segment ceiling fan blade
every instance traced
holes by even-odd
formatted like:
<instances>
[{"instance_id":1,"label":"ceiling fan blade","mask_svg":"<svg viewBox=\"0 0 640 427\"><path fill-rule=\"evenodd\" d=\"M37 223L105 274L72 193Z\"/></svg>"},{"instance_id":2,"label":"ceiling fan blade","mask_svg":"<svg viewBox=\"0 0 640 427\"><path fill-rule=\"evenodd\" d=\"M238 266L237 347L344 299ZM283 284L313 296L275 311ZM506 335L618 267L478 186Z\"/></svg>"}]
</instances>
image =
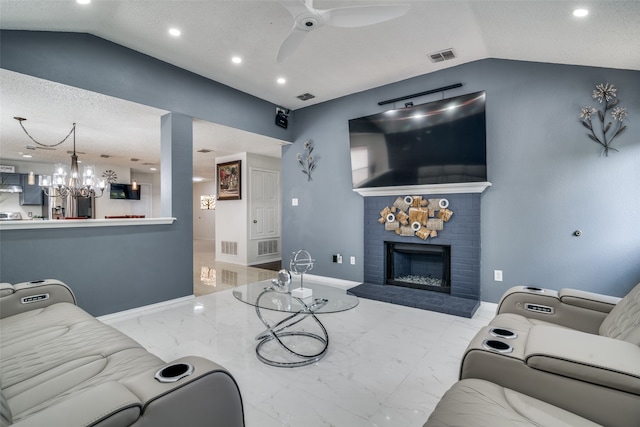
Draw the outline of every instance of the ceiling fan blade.
<instances>
[{"instance_id":1,"label":"ceiling fan blade","mask_svg":"<svg viewBox=\"0 0 640 427\"><path fill-rule=\"evenodd\" d=\"M358 6L339 8L324 10L316 10L317 13L322 16L325 24L335 27L350 28L362 27L380 23L400 17L408 12L410 5L406 4L394 5L376 5Z\"/></svg>"},{"instance_id":2,"label":"ceiling fan blade","mask_svg":"<svg viewBox=\"0 0 640 427\"><path fill-rule=\"evenodd\" d=\"M279 3L284 7L290 12L294 19L301 14L306 13L310 11L303 1L299 0L291 0L289 1L280 1Z\"/></svg>"},{"instance_id":3,"label":"ceiling fan blade","mask_svg":"<svg viewBox=\"0 0 640 427\"><path fill-rule=\"evenodd\" d=\"M277 56L277 62L280 63L284 61L288 57L294 53L300 45L308 33L308 31L305 31L298 28L295 24L292 30L282 43L279 49Z\"/></svg>"}]
</instances>

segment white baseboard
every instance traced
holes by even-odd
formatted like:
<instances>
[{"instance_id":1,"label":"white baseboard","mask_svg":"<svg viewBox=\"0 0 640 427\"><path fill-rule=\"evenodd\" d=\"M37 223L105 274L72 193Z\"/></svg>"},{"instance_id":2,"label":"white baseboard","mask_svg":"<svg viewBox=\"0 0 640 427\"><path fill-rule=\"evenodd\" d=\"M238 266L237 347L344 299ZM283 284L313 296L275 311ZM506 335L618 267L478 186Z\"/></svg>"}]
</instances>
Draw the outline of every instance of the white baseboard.
<instances>
[{"instance_id":1,"label":"white baseboard","mask_svg":"<svg viewBox=\"0 0 640 427\"><path fill-rule=\"evenodd\" d=\"M304 274L305 281L307 279L310 281L329 285L345 289L348 289L361 284L361 282L357 282L341 279L323 276L319 276L310 274ZM299 283L299 275L292 274L293 281Z\"/></svg>"},{"instance_id":2,"label":"white baseboard","mask_svg":"<svg viewBox=\"0 0 640 427\"><path fill-rule=\"evenodd\" d=\"M193 300L195 298L194 294L189 296L186 296L139 307L114 313L109 314L97 317L97 319L107 324L111 322L119 321L138 316L143 313L147 313L151 311L162 309L170 305L186 302Z\"/></svg>"}]
</instances>

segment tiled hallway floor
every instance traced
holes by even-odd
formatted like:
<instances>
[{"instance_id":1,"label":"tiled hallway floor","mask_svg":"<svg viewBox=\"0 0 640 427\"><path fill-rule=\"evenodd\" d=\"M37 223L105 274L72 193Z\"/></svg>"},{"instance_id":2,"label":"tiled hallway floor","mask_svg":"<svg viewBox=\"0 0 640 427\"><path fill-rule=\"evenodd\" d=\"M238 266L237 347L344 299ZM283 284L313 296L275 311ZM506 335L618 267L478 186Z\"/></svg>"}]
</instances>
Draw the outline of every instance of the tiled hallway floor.
<instances>
[{"instance_id":1,"label":"tiled hallway floor","mask_svg":"<svg viewBox=\"0 0 640 427\"><path fill-rule=\"evenodd\" d=\"M194 258L194 295L199 296L223 290L230 289L239 285L275 278L278 272L253 267L249 267L223 262L215 261L215 241L209 240L193 240Z\"/></svg>"}]
</instances>

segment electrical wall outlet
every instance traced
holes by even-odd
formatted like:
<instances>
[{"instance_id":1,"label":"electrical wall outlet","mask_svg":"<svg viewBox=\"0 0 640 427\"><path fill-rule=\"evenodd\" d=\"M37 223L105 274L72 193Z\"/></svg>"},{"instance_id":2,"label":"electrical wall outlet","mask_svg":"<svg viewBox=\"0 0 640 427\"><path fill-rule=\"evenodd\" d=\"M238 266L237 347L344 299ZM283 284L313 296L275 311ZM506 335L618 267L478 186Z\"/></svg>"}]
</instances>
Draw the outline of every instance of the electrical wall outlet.
<instances>
[{"instance_id":1,"label":"electrical wall outlet","mask_svg":"<svg viewBox=\"0 0 640 427\"><path fill-rule=\"evenodd\" d=\"M355 265L356 261L355 256L351 256L350 259L350 263L351 265Z\"/></svg>"},{"instance_id":2,"label":"electrical wall outlet","mask_svg":"<svg viewBox=\"0 0 640 427\"><path fill-rule=\"evenodd\" d=\"M292 201L292 206L298 206L298 198L292 198L291 203Z\"/></svg>"},{"instance_id":3,"label":"electrical wall outlet","mask_svg":"<svg viewBox=\"0 0 640 427\"><path fill-rule=\"evenodd\" d=\"M494 281L503 281L503 271L501 270L494 270Z\"/></svg>"}]
</instances>

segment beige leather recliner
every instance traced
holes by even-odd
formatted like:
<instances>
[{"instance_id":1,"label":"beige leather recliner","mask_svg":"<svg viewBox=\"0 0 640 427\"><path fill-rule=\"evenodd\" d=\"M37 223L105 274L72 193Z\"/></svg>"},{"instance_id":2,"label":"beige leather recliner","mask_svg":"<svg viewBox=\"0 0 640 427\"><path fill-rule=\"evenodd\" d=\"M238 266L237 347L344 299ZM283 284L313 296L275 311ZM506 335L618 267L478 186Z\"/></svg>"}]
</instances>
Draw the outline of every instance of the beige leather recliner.
<instances>
[{"instance_id":1,"label":"beige leather recliner","mask_svg":"<svg viewBox=\"0 0 640 427\"><path fill-rule=\"evenodd\" d=\"M55 279L15 284L0 283L0 427L48 427L53 426L76 427L170 427L179 426L202 427L244 427L243 403L238 386L231 374L218 364L200 357L187 356L167 364L129 337L96 319L75 305L75 296L65 284Z\"/></svg>"},{"instance_id":2,"label":"beige leather recliner","mask_svg":"<svg viewBox=\"0 0 640 427\"><path fill-rule=\"evenodd\" d=\"M595 427L600 425L562 409L526 395L484 380L476 379L465 379L456 383L445 393L423 427L576 427Z\"/></svg>"},{"instance_id":3,"label":"beige leather recliner","mask_svg":"<svg viewBox=\"0 0 640 427\"><path fill-rule=\"evenodd\" d=\"M460 380L446 392L426 423L424 427L473 427L578 426L590 427L595 425L639 427L640 420L640 283L623 299L570 289L556 291L521 286L512 288L501 299L496 318L478 333L467 348L461 365Z\"/></svg>"},{"instance_id":4,"label":"beige leather recliner","mask_svg":"<svg viewBox=\"0 0 640 427\"><path fill-rule=\"evenodd\" d=\"M529 330L533 325L557 325L589 333L620 339L640 345L640 305L640 282L622 299L604 295L571 289L563 289L558 292L546 289L526 287L515 287L508 290L502 298L498 306L497 315L489 324L498 327L523 331Z\"/></svg>"},{"instance_id":5,"label":"beige leather recliner","mask_svg":"<svg viewBox=\"0 0 640 427\"><path fill-rule=\"evenodd\" d=\"M640 420L640 283L621 300L573 290L552 291L548 290L531 290L523 287L513 288L502 298L496 317L473 338L463 357L460 372L460 379L474 378L483 379L558 407L602 425L621 427L639 427ZM533 317L524 317L531 312Z\"/></svg>"}]
</instances>

